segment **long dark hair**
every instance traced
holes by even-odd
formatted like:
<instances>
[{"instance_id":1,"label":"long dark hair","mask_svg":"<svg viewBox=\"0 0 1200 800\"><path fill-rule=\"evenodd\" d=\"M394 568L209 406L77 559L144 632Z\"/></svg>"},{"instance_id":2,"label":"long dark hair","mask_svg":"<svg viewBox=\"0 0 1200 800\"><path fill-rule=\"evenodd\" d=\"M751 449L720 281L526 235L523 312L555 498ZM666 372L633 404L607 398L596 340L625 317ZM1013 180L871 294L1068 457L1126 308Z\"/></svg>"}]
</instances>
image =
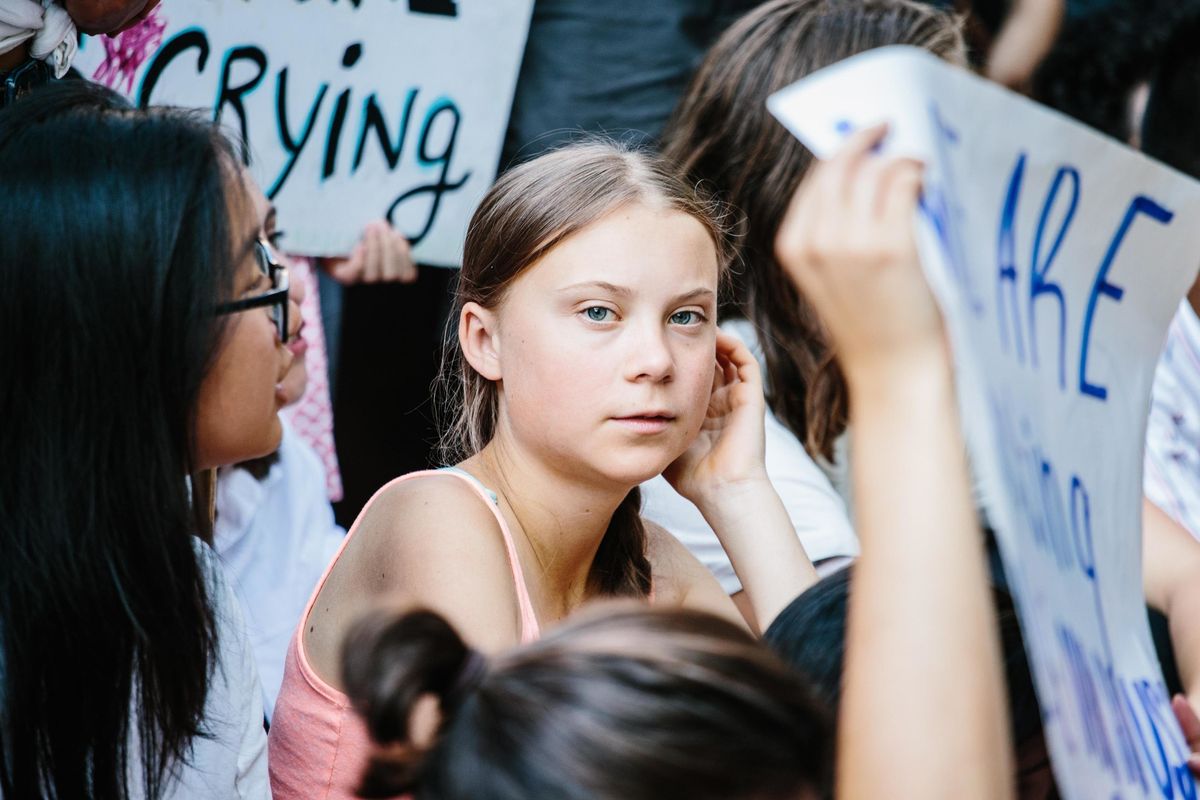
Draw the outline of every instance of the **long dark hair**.
<instances>
[{"instance_id":1,"label":"long dark hair","mask_svg":"<svg viewBox=\"0 0 1200 800\"><path fill-rule=\"evenodd\" d=\"M379 747L366 770L360 796L383 798L410 791L417 800L513 800L537 797L639 800L667 797L782 800L805 790L820 792L827 785L832 748L830 720L803 682L744 630L727 621L701 612L629 607L594 609L540 640L490 661L468 647L444 619L432 612L374 613L351 630L343 655L343 679L349 695ZM441 719L436 735L423 746L409 729L417 699L432 694L438 701Z\"/></svg>"},{"instance_id":2,"label":"long dark hair","mask_svg":"<svg viewBox=\"0 0 1200 800\"><path fill-rule=\"evenodd\" d=\"M236 158L214 127L180 111L137 111L108 89L79 81L66 81L40 89L0 113L0 249L0 450L7 464L0 472L0 704L0 787L6 797L123 797L131 793L158 796L193 738L204 735L202 715L217 642L208 571L193 538L208 509L190 501L187 475L195 470L194 418L200 385L217 351L222 329L211 309L233 291L234 261L229 205Z\"/></svg>"},{"instance_id":3,"label":"long dark hair","mask_svg":"<svg viewBox=\"0 0 1200 800\"><path fill-rule=\"evenodd\" d=\"M739 315L754 323L766 362L767 401L774 412L813 454L833 460L833 442L847 426L847 399L843 380L818 318L774 260L774 238L790 200L813 159L811 152L767 114L766 96L819 69L864 51L887 45L908 44L924 48L948 60L965 61L964 45L957 18L920 3L903 0L772 0L746 15L725 32L706 56L663 134L663 154L694 181L704 182L740 216L738 258L742 270L734 275L732 303L723 308L723 315Z\"/></svg>"},{"instance_id":4,"label":"long dark hair","mask_svg":"<svg viewBox=\"0 0 1200 800\"><path fill-rule=\"evenodd\" d=\"M719 205L677 176L656 156L611 142L589 139L549 153L506 172L485 196L470 221L438 386L443 413L449 417L442 425L441 455L446 463L454 463L480 451L494 436L498 411L497 384L481 376L464 359L456 332L461 310L468 301L492 309L501 303L511 283L556 245L623 204L640 201L686 213L703 223L713 240L723 276L730 259L729 242ZM617 508L597 552L589 579L601 594L645 596L650 590L650 567L645 555L646 537L640 514L640 492L635 486Z\"/></svg>"}]
</instances>

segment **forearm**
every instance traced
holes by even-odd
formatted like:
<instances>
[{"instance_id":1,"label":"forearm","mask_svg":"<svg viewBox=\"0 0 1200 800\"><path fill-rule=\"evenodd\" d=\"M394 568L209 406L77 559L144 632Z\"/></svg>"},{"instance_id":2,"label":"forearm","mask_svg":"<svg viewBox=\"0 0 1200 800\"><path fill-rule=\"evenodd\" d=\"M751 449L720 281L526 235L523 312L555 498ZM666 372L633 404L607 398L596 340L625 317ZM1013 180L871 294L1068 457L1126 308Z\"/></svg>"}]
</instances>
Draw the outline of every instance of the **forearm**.
<instances>
[{"instance_id":1,"label":"forearm","mask_svg":"<svg viewBox=\"0 0 1200 800\"><path fill-rule=\"evenodd\" d=\"M849 611L847 657L839 734L839 798L1011 798L1011 757L997 636L988 593L982 543L972 501L950 370L943 353L931 353L925 358L864 372L868 377L851 385L852 465L856 503L856 523L863 546Z\"/></svg>"},{"instance_id":2,"label":"forearm","mask_svg":"<svg viewBox=\"0 0 1200 800\"><path fill-rule=\"evenodd\" d=\"M1200 709L1200 627L1197 623L1200 616L1200 544L1185 530L1147 499L1143 506L1143 574L1146 602L1167 617L1171 644L1185 692L1194 709Z\"/></svg>"},{"instance_id":3,"label":"forearm","mask_svg":"<svg viewBox=\"0 0 1200 800\"><path fill-rule=\"evenodd\" d=\"M1037 67L1052 47L1060 27L1065 7L1064 0L1019 0L996 37L988 59L986 71L989 78L1012 88L1025 88Z\"/></svg>"},{"instance_id":4,"label":"forearm","mask_svg":"<svg viewBox=\"0 0 1200 800\"><path fill-rule=\"evenodd\" d=\"M760 479L722 488L715 496L698 503L702 514L721 542L749 601L758 631L766 630L777 614L802 592L816 582L817 575L796 534L785 507L766 476Z\"/></svg>"}]
</instances>

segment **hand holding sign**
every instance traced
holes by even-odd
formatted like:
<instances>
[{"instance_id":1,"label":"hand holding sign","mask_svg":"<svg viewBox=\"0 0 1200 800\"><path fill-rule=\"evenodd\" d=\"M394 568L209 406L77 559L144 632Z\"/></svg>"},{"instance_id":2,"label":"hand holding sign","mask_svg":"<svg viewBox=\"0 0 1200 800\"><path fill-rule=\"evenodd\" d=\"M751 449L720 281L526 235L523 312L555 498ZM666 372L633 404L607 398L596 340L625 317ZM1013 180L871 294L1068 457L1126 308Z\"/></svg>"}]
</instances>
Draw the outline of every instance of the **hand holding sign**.
<instances>
[{"instance_id":1,"label":"hand holding sign","mask_svg":"<svg viewBox=\"0 0 1200 800\"><path fill-rule=\"evenodd\" d=\"M927 164L917 218L917 241L928 280L940 302L955 356L956 377L973 464L1017 603L1059 788L1068 798L1198 797L1189 769L1193 752L1175 720L1147 627L1137 534L1142 497L1140 468L1150 381L1167 324L1195 274L1200 228L1180 222L1200 215L1200 186L1099 135L987 82L911 48L883 48L840 63L772 96L768 107L819 156L838 152L846 131L883 118L891 122L886 151L919 157ZM869 433L856 421L856 439Z\"/></svg>"},{"instance_id":2,"label":"hand holding sign","mask_svg":"<svg viewBox=\"0 0 1200 800\"><path fill-rule=\"evenodd\" d=\"M342 285L383 282L414 283L417 278L417 269L408 240L385 220L378 220L367 224L360 240L347 258L329 258L321 260L322 266Z\"/></svg>"},{"instance_id":3,"label":"hand holding sign","mask_svg":"<svg viewBox=\"0 0 1200 800\"><path fill-rule=\"evenodd\" d=\"M884 158L871 154L886 134L886 126L880 125L854 134L839 154L815 166L793 199L776 238L776 255L781 265L820 313L834 343L839 361L851 384L879 373L881 367L896 364L907 370L915 361L944 360L941 314L921 272L913 234L913 220L921 184L922 164L911 159Z\"/></svg>"}]
</instances>

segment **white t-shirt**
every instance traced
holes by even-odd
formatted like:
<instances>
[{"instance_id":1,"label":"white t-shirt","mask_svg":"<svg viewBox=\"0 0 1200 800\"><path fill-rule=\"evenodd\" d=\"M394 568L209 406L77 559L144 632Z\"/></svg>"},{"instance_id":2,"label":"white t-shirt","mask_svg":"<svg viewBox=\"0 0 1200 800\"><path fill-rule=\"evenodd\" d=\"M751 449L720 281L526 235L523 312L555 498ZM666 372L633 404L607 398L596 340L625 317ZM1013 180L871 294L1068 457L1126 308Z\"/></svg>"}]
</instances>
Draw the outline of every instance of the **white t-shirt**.
<instances>
[{"instance_id":1,"label":"white t-shirt","mask_svg":"<svg viewBox=\"0 0 1200 800\"><path fill-rule=\"evenodd\" d=\"M834 488L826 474L813 460L793 433L782 424L768 407L765 417L765 459L768 476L782 500L798 536L810 559L815 562L833 558L842 559L859 555L859 544L851 524L845 501ZM643 516L669 531L712 572L726 591L731 594L741 590L741 585L718 539L696 507L677 493L663 477L659 476L642 484ZM761 364L763 359L752 324L743 320L730 320L721 325L723 331L737 337L749 347Z\"/></svg>"},{"instance_id":2,"label":"white t-shirt","mask_svg":"<svg viewBox=\"0 0 1200 800\"><path fill-rule=\"evenodd\" d=\"M167 781L162 797L177 800L217 798L233 800L268 800L271 796L267 766L267 739L263 724L261 690L245 626L238 603L221 571L221 567L213 550L196 538L195 548L205 574L214 578L211 594L216 619L218 648L216 662L210 678L202 725L205 736L193 739L186 763L174 765L173 779ZM128 780L132 797L143 798L138 736L130 736L131 755L128 762Z\"/></svg>"},{"instance_id":3,"label":"white t-shirt","mask_svg":"<svg viewBox=\"0 0 1200 800\"><path fill-rule=\"evenodd\" d=\"M314 588L345 535L337 524L327 498L325 468L313 449L285 421L278 459L261 482L243 468L222 468L217 485L217 515L214 531L214 544L242 608L262 685L264 706L269 720L282 680L287 648Z\"/></svg>"}]
</instances>

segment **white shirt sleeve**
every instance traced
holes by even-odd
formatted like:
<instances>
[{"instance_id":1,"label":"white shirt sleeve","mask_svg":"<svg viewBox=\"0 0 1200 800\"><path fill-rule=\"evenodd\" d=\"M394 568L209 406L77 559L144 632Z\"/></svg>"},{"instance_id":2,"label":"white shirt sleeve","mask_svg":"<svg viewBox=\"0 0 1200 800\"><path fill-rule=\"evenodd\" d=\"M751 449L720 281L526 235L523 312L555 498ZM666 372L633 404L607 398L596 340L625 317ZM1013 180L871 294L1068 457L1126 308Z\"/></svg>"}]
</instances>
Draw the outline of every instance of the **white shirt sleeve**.
<instances>
[{"instance_id":1,"label":"white shirt sleeve","mask_svg":"<svg viewBox=\"0 0 1200 800\"><path fill-rule=\"evenodd\" d=\"M217 660L212 671L202 724L206 736L194 738L186 763L178 765L166 797L181 800L193 798L229 798L239 800L268 800L271 796L267 767L267 747L261 691L252 651L238 603L222 574L215 553L197 540L197 551L206 574L212 577L211 592L215 608L218 642Z\"/></svg>"}]
</instances>

